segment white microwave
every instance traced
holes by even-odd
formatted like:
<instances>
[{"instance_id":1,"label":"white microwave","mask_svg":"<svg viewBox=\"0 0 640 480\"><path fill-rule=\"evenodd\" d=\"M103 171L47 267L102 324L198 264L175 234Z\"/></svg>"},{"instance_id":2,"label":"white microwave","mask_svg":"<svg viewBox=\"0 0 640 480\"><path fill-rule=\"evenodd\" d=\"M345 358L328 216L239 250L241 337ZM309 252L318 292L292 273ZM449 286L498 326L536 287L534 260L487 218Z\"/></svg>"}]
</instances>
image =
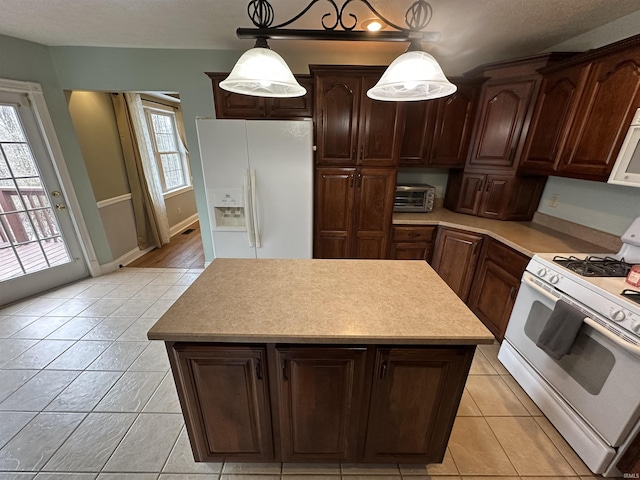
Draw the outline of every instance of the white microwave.
<instances>
[{"instance_id":1,"label":"white microwave","mask_svg":"<svg viewBox=\"0 0 640 480\"><path fill-rule=\"evenodd\" d=\"M635 114L613 168L609 178L608 183L640 187L640 109L638 109Z\"/></svg>"}]
</instances>

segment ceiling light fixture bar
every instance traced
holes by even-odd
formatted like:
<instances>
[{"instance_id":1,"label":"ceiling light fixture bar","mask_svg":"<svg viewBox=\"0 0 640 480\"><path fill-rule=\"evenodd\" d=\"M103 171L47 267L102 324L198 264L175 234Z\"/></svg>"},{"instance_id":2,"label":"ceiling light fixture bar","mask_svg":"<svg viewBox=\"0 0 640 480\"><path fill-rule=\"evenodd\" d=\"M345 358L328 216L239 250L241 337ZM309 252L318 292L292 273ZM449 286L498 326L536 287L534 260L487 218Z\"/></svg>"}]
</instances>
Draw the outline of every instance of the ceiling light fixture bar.
<instances>
[{"instance_id":1,"label":"ceiling light fixture bar","mask_svg":"<svg viewBox=\"0 0 640 480\"><path fill-rule=\"evenodd\" d=\"M439 33L422 31L432 19L432 6L425 0L415 0L405 13L404 19L408 28L401 27L385 18L366 0L345 0L341 7L333 0L312 0L299 14L284 22L274 26L274 10L268 0L250 0L247 9L248 16L256 28L237 28L237 36L242 39L255 39L257 44L240 58L228 77L220 83L220 87L231 92L255 96L290 97L303 95L307 92L295 79L285 61L268 47L267 39L292 40L375 41L380 42L410 42L408 50L393 62L376 85L366 93L370 98L386 101L411 101L437 98L452 94L457 88L448 81L436 60L422 49L421 42L437 42L441 38ZM372 32L365 30L354 30L358 23L356 15L347 11L347 7L362 3L389 30ZM321 20L322 29L314 30L283 28L299 20L315 5L322 2L330 6L329 12L322 15Z\"/></svg>"}]
</instances>

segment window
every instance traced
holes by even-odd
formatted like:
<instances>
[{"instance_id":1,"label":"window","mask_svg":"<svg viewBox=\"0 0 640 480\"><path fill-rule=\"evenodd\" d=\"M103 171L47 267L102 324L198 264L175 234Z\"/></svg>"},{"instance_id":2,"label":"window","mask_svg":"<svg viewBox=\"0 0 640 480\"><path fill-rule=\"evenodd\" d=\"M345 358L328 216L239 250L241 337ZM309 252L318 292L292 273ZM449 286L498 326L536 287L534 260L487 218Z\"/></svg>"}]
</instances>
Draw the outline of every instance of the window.
<instances>
[{"instance_id":1,"label":"window","mask_svg":"<svg viewBox=\"0 0 640 480\"><path fill-rule=\"evenodd\" d=\"M147 122L150 134L153 151L161 177L162 188L165 194L191 185L186 151L179 137L176 125L176 118L175 111L170 107L166 107L148 102L143 102Z\"/></svg>"}]
</instances>

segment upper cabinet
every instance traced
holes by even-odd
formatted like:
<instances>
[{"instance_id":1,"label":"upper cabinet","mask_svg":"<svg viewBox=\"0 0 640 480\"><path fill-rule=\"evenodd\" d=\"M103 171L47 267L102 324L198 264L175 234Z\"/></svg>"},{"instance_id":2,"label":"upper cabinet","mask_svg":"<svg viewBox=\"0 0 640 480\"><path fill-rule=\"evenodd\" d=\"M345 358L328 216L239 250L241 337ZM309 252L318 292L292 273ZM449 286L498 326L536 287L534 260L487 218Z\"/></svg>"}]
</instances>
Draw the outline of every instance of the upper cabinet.
<instances>
[{"instance_id":1,"label":"upper cabinet","mask_svg":"<svg viewBox=\"0 0 640 480\"><path fill-rule=\"evenodd\" d=\"M557 67L543 70L544 78L543 94L539 98L523 161L519 170L526 172L531 172L593 180L606 181L612 169L634 113L640 106L640 35L608 46L582 54Z\"/></svg>"},{"instance_id":2,"label":"upper cabinet","mask_svg":"<svg viewBox=\"0 0 640 480\"><path fill-rule=\"evenodd\" d=\"M398 102L383 102L370 99L366 94L367 90L375 85L384 69L380 67L352 67L311 66L315 84L315 93L314 114L316 133L316 164L325 166L397 166L399 157L403 122L402 112L404 107Z\"/></svg>"},{"instance_id":3,"label":"upper cabinet","mask_svg":"<svg viewBox=\"0 0 640 480\"><path fill-rule=\"evenodd\" d=\"M404 124L399 164L408 167L463 167L467 156L480 86L483 79L451 78L458 88L454 94L440 99L407 103L405 107Z\"/></svg>"},{"instance_id":4,"label":"upper cabinet","mask_svg":"<svg viewBox=\"0 0 640 480\"><path fill-rule=\"evenodd\" d=\"M490 80L485 86L481 100L480 112L476 125L476 136L467 165L471 167L504 168L510 169L514 167L518 147L521 141L521 135L530 105L537 88L538 79L534 78Z\"/></svg>"},{"instance_id":5,"label":"upper cabinet","mask_svg":"<svg viewBox=\"0 0 640 480\"><path fill-rule=\"evenodd\" d=\"M229 73L220 73L206 72L212 82L216 118L221 119L291 119L312 117L313 99L313 78L309 75L296 75L296 79L307 91L306 95L299 97L287 98L257 97L233 93L220 88L219 83L227 77Z\"/></svg>"}]
</instances>

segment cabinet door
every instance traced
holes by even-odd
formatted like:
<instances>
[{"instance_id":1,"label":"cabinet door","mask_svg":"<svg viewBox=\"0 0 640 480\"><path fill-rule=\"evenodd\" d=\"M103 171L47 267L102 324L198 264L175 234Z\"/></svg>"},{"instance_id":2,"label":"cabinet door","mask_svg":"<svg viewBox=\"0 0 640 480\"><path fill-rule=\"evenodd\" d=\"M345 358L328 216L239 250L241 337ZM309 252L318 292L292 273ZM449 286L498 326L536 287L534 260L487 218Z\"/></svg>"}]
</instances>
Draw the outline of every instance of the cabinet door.
<instances>
[{"instance_id":1,"label":"cabinet door","mask_svg":"<svg viewBox=\"0 0 640 480\"><path fill-rule=\"evenodd\" d=\"M197 461L248 460L271 461L274 457L268 391L266 384L265 349L256 347L227 347L208 345L179 344L174 347L179 371L178 389L184 400L183 410L195 456Z\"/></svg>"},{"instance_id":2,"label":"cabinet door","mask_svg":"<svg viewBox=\"0 0 640 480\"><path fill-rule=\"evenodd\" d=\"M207 73L212 82L213 94L216 114L216 118L221 119L262 119L266 117L266 99L263 97L258 97L233 93L220 88L219 83L227 77L229 73Z\"/></svg>"},{"instance_id":3,"label":"cabinet door","mask_svg":"<svg viewBox=\"0 0 640 480\"><path fill-rule=\"evenodd\" d=\"M455 211L466 214L477 215L480 207L480 202L483 192L486 176L481 174L469 174L465 173L462 178L459 196L456 203Z\"/></svg>"},{"instance_id":4,"label":"cabinet door","mask_svg":"<svg viewBox=\"0 0 640 480\"><path fill-rule=\"evenodd\" d=\"M352 461L356 459L359 417L362 400L366 349L348 348L302 348L277 348L276 353L281 374L277 382L277 388L281 411L282 460L286 462L321 460L346 461Z\"/></svg>"},{"instance_id":5,"label":"cabinet door","mask_svg":"<svg viewBox=\"0 0 640 480\"><path fill-rule=\"evenodd\" d=\"M434 128L435 116L438 101L418 101L416 102L406 102L404 116L404 125L399 160L399 165L408 167L415 166L427 166L428 162L428 157L431 146Z\"/></svg>"},{"instance_id":6,"label":"cabinet door","mask_svg":"<svg viewBox=\"0 0 640 480\"><path fill-rule=\"evenodd\" d=\"M381 259L386 258L392 217L393 201L395 193L396 169L380 168L361 168L358 172L356 181L357 185L357 191L355 204L353 257L364 259Z\"/></svg>"},{"instance_id":7,"label":"cabinet door","mask_svg":"<svg viewBox=\"0 0 640 480\"><path fill-rule=\"evenodd\" d=\"M400 102L389 102L373 100L366 96L366 92L377 83L380 75L369 75L363 77L360 105L358 165L369 166L397 166L401 147L403 123L402 119Z\"/></svg>"},{"instance_id":8,"label":"cabinet door","mask_svg":"<svg viewBox=\"0 0 640 480\"><path fill-rule=\"evenodd\" d=\"M356 168L317 168L315 178L315 199L314 203L315 215L314 258L350 258L351 250L353 223L353 210L355 194Z\"/></svg>"},{"instance_id":9,"label":"cabinet door","mask_svg":"<svg viewBox=\"0 0 640 480\"><path fill-rule=\"evenodd\" d=\"M466 302L479 256L482 236L447 228L440 228L438 232L432 265L434 269L439 275L460 298Z\"/></svg>"},{"instance_id":10,"label":"cabinet door","mask_svg":"<svg viewBox=\"0 0 640 480\"><path fill-rule=\"evenodd\" d=\"M631 52L627 51L612 55L594 63L587 81L576 116L569 140L562 159L561 173L572 177L606 181L612 169L633 116L640 103L640 51L635 50Z\"/></svg>"},{"instance_id":11,"label":"cabinet door","mask_svg":"<svg viewBox=\"0 0 640 480\"><path fill-rule=\"evenodd\" d=\"M485 185L480 202L480 206L478 212L478 216L499 219L504 219L506 216L506 210L508 206L512 184L514 177L508 176L488 175L486 179Z\"/></svg>"},{"instance_id":12,"label":"cabinet door","mask_svg":"<svg viewBox=\"0 0 640 480\"><path fill-rule=\"evenodd\" d=\"M365 461L377 462L438 463L442 461L475 347L421 349L397 348L387 349L377 349L365 445Z\"/></svg>"},{"instance_id":13,"label":"cabinet door","mask_svg":"<svg viewBox=\"0 0 640 480\"><path fill-rule=\"evenodd\" d=\"M518 169L533 173L551 174L557 169L563 148L566 142L569 130L577 108L581 91L591 66L578 65L551 74L545 75L533 116L522 158Z\"/></svg>"},{"instance_id":14,"label":"cabinet door","mask_svg":"<svg viewBox=\"0 0 640 480\"><path fill-rule=\"evenodd\" d=\"M429 161L429 166L456 167L463 167L465 163L468 152L477 103L478 89L476 85L466 85L458 82L458 90L452 95L436 102L437 113Z\"/></svg>"},{"instance_id":15,"label":"cabinet door","mask_svg":"<svg viewBox=\"0 0 640 480\"><path fill-rule=\"evenodd\" d=\"M490 238L485 248L477 271L469 297L468 305L478 317L496 337L499 341L503 339L520 283L520 278L527 265L529 258Z\"/></svg>"},{"instance_id":16,"label":"cabinet door","mask_svg":"<svg viewBox=\"0 0 640 480\"><path fill-rule=\"evenodd\" d=\"M268 118L289 119L312 117L313 110L314 86L312 76L296 76L296 80L308 91L305 95L298 97L283 97L281 98L275 97L267 99L267 114Z\"/></svg>"},{"instance_id":17,"label":"cabinet door","mask_svg":"<svg viewBox=\"0 0 640 480\"><path fill-rule=\"evenodd\" d=\"M360 106L361 82L361 76L357 75L320 74L316 75L314 113L315 117L317 149L316 160L318 165L342 165L346 166L355 165L357 160L358 134L358 118Z\"/></svg>"},{"instance_id":18,"label":"cabinet door","mask_svg":"<svg viewBox=\"0 0 640 480\"><path fill-rule=\"evenodd\" d=\"M516 156L521 134L530 105L532 97L536 89L537 79L529 79L520 81L494 81L487 84L484 89L480 105L481 111L477 122L472 155L467 166L512 168L516 163Z\"/></svg>"}]
</instances>

